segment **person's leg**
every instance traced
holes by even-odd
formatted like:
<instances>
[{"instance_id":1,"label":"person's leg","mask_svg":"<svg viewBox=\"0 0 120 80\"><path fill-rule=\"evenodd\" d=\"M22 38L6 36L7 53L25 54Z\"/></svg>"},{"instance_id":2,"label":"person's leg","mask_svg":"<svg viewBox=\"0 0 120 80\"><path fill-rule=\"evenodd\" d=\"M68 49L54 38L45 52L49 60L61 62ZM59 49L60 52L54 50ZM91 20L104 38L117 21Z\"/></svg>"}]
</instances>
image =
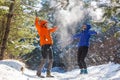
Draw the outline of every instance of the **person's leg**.
<instances>
[{"instance_id":1,"label":"person's leg","mask_svg":"<svg viewBox=\"0 0 120 80\"><path fill-rule=\"evenodd\" d=\"M39 67L37 71L37 76L42 77L44 76L41 75L42 69L46 61L46 59L41 59L41 62Z\"/></svg>"},{"instance_id":2,"label":"person's leg","mask_svg":"<svg viewBox=\"0 0 120 80\"><path fill-rule=\"evenodd\" d=\"M82 61L83 55L83 47L81 47L83 46L79 47L78 52L78 56L77 54L78 59L78 63L80 70L80 74L83 74L84 72L83 59Z\"/></svg>"},{"instance_id":3,"label":"person's leg","mask_svg":"<svg viewBox=\"0 0 120 80\"><path fill-rule=\"evenodd\" d=\"M47 70L47 77L53 77L51 74L51 70L53 63L53 55L52 46L49 46L48 53L49 54L48 57L49 58Z\"/></svg>"},{"instance_id":4,"label":"person's leg","mask_svg":"<svg viewBox=\"0 0 120 80\"><path fill-rule=\"evenodd\" d=\"M42 77L44 76L41 76L41 74L42 68L43 68L47 58L47 52L46 54L47 47L45 46L47 45L43 46L42 46L41 50L42 48L41 54L42 52L42 57L39 68L38 68L37 72L37 76Z\"/></svg>"},{"instance_id":5,"label":"person's leg","mask_svg":"<svg viewBox=\"0 0 120 80\"><path fill-rule=\"evenodd\" d=\"M82 49L82 47L79 47L77 55L77 60L79 68L82 69L83 67L81 61Z\"/></svg>"},{"instance_id":6,"label":"person's leg","mask_svg":"<svg viewBox=\"0 0 120 80\"><path fill-rule=\"evenodd\" d=\"M85 58L87 55L88 51L88 47L85 47L85 45L82 49L81 57L80 58L80 62L82 66L82 73L87 74L88 72L87 73L87 68L85 60Z\"/></svg>"},{"instance_id":7,"label":"person's leg","mask_svg":"<svg viewBox=\"0 0 120 80\"><path fill-rule=\"evenodd\" d=\"M81 57L82 61L82 64L84 69L87 69L86 62L85 63L85 58L87 55L88 51L88 47L84 47L83 50L82 59Z\"/></svg>"}]
</instances>

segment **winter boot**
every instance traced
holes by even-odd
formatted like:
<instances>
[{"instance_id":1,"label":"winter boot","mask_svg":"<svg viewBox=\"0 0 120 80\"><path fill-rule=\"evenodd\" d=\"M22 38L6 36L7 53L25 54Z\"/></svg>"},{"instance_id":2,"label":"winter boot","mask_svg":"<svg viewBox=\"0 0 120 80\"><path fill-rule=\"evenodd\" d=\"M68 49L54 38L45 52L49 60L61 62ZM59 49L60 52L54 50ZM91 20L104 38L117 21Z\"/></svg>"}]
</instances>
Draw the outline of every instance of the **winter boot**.
<instances>
[{"instance_id":1,"label":"winter boot","mask_svg":"<svg viewBox=\"0 0 120 80\"><path fill-rule=\"evenodd\" d=\"M80 74L84 74L84 69L81 69L80 72Z\"/></svg>"},{"instance_id":2,"label":"winter boot","mask_svg":"<svg viewBox=\"0 0 120 80\"><path fill-rule=\"evenodd\" d=\"M37 72L36 75L41 78L45 78L45 77L41 75L41 72Z\"/></svg>"},{"instance_id":3,"label":"winter boot","mask_svg":"<svg viewBox=\"0 0 120 80\"><path fill-rule=\"evenodd\" d=\"M53 77L55 76L52 76L50 70L47 70L47 74L46 77Z\"/></svg>"},{"instance_id":4,"label":"winter boot","mask_svg":"<svg viewBox=\"0 0 120 80\"><path fill-rule=\"evenodd\" d=\"M84 74L88 74L88 73L87 69L84 69L83 72Z\"/></svg>"}]
</instances>

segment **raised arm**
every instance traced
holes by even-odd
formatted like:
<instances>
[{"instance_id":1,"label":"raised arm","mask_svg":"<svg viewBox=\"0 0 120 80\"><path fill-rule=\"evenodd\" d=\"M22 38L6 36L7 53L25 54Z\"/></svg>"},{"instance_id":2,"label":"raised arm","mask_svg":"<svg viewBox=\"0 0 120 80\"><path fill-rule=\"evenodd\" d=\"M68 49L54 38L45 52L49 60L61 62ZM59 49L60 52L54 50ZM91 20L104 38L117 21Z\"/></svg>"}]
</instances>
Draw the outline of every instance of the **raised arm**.
<instances>
[{"instance_id":1,"label":"raised arm","mask_svg":"<svg viewBox=\"0 0 120 80\"><path fill-rule=\"evenodd\" d=\"M90 33L89 31L90 35L96 35L98 33L95 31L90 31Z\"/></svg>"},{"instance_id":2,"label":"raised arm","mask_svg":"<svg viewBox=\"0 0 120 80\"><path fill-rule=\"evenodd\" d=\"M37 16L35 20L35 25L38 32L40 32L40 28L39 19Z\"/></svg>"},{"instance_id":3,"label":"raised arm","mask_svg":"<svg viewBox=\"0 0 120 80\"><path fill-rule=\"evenodd\" d=\"M55 27L48 30L51 32L55 32L58 28L59 27Z\"/></svg>"},{"instance_id":4,"label":"raised arm","mask_svg":"<svg viewBox=\"0 0 120 80\"><path fill-rule=\"evenodd\" d=\"M39 25L39 18L37 16L35 19L35 26L38 27Z\"/></svg>"}]
</instances>

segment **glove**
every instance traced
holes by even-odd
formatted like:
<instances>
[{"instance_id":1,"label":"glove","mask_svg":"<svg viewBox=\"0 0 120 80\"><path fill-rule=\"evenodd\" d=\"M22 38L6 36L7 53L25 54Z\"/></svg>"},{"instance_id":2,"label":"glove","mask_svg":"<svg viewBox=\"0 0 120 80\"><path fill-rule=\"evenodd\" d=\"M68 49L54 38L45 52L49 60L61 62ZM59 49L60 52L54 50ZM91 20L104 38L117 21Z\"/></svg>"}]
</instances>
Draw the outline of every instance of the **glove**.
<instances>
[{"instance_id":1,"label":"glove","mask_svg":"<svg viewBox=\"0 0 120 80\"><path fill-rule=\"evenodd\" d=\"M38 17L37 11L35 9L35 16Z\"/></svg>"}]
</instances>

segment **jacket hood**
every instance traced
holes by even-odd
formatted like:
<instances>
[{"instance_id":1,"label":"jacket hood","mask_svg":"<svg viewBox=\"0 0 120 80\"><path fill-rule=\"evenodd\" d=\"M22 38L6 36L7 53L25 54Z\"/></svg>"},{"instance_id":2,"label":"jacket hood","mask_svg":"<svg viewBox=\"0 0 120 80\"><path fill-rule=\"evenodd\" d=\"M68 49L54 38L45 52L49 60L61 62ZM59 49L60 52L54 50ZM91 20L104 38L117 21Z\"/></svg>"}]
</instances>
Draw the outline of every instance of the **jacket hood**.
<instances>
[{"instance_id":1,"label":"jacket hood","mask_svg":"<svg viewBox=\"0 0 120 80\"><path fill-rule=\"evenodd\" d=\"M91 25L89 24L85 24L87 28L86 30L89 30L91 27Z\"/></svg>"},{"instance_id":2,"label":"jacket hood","mask_svg":"<svg viewBox=\"0 0 120 80\"><path fill-rule=\"evenodd\" d=\"M41 20L40 22L41 26L47 23L49 23L45 20Z\"/></svg>"}]
</instances>

